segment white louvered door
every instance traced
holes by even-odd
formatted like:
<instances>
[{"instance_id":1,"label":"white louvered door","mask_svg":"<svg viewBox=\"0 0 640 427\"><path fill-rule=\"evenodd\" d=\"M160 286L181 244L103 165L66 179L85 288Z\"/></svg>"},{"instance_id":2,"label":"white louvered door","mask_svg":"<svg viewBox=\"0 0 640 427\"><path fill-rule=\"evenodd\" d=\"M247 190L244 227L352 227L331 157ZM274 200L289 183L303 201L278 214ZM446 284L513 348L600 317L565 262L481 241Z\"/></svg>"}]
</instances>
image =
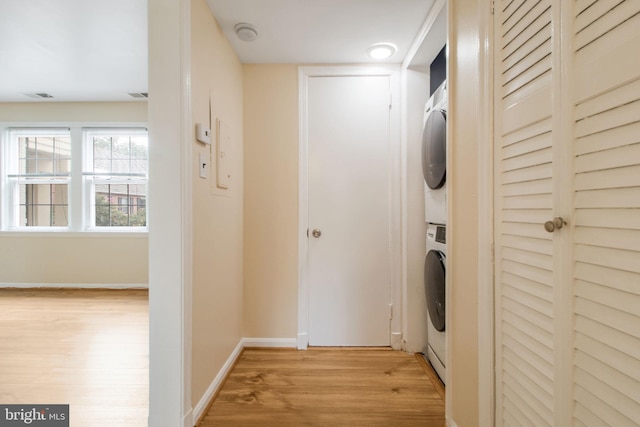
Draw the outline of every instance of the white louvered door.
<instances>
[{"instance_id":1,"label":"white louvered door","mask_svg":"<svg viewBox=\"0 0 640 427\"><path fill-rule=\"evenodd\" d=\"M581 426L640 426L640 0L613 0L587 1L576 1L574 12L574 91L572 103L575 107L573 155L574 167L574 274L575 312L574 367L575 395L574 424Z\"/></svg>"},{"instance_id":2,"label":"white louvered door","mask_svg":"<svg viewBox=\"0 0 640 427\"><path fill-rule=\"evenodd\" d=\"M640 426L640 0L502 0L495 3L495 221L496 426ZM551 233L544 230L543 223L562 216L569 224Z\"/></svg>"}]
</instances>

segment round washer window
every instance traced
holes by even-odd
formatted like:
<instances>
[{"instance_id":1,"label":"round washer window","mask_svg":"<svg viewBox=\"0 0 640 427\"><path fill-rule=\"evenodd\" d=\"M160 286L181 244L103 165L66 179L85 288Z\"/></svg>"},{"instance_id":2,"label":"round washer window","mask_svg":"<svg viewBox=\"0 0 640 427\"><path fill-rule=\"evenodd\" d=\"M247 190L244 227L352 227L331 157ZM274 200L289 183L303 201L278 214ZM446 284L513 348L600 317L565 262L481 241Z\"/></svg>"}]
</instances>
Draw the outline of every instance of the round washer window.
<instances>
[{"instance_id":1,"label":"round washer window","mask_svg":"<svg viewBox=\"0 0 640 427\"><path fill-rule=\"evenodd\" d=\"M445 269L444 256L441 252L434 250L430 250L427 254L425 260L424 272L426 291L427 305L429 316L433 325L436 330L441 331L445 331Z\"/></svg>"},{"instance_id":2,"label":"round washer window","mask_svg":"<svg viewBox=\"0 0 640 427\"><path fill-rule=\"evenodd\" d=\"M444 185L446 178L446 113L441 110L433 110L428 117L424 127L422 143L422 165L424 178L429 188L434 189L439 189Z\"/></svg>"}]
</instances>

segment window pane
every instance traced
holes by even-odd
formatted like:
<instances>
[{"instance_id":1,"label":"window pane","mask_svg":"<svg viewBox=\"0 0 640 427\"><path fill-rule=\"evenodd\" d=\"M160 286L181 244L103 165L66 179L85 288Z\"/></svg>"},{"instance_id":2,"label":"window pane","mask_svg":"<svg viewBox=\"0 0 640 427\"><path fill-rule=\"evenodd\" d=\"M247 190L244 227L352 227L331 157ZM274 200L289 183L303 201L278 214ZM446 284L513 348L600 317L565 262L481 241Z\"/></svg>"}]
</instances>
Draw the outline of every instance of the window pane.
<instances>
[{"instance_id":1,"label":"window pane","mask_svg":"<svg viewBox=\"0 0 640 427\"><path fill-rule=\"evenodd\" d=\"M96 184L95 189L95 202L94 206L95 218L95 225L98 227L107 227L111 226L124 227L130 226L137 227L142 227L146 226L146 184Z\"/></svg>"},{"instance_id":2,"label":"window pane","mask_svg":"<svg viewBox=\"0 0 640 427\"><path fill-rule=\"evenodd\" d=\"M46 227L53 226L68 226L68 184L21 184L19 190L20 210L20 217L18 222L20 226L42 226Z\"/></svg>"},{"instance_id":3,"label":"window pane","mask_svg":"<svg viewBox=\"0 0 640 427\"><path fill-rule=\"evenodd\" d=\"M22 136L18 137L18 150L19 158L18 171L20 175L39 174L61 174L68 175L70 172L70 154L71 147L70 136L66 135L59 136Z\"/></svg>"},{"instance_id":4,"label":"window pane","mask_svg":"<svg viewBox=\"0 0 640 427\"><path fill-rule=\"evenodd\" d=\"M148 170L148 138L146 134L133 133L132 135L94 135L91 137L93 142L93 173L97 174L106 175L112 174L120 176L129 174L146 175Z\"/></svg>"}]
</instances>

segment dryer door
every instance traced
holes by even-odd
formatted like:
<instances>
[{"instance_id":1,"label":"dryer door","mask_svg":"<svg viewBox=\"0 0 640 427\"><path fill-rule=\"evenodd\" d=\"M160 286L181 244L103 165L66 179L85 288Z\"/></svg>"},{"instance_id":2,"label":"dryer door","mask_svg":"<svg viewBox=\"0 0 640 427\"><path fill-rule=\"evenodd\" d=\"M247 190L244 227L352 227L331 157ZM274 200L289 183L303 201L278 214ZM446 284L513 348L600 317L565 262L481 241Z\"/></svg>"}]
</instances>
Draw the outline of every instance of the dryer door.
<instances>
[{"instance_id":1,"label":"dryer door","mask_svg":"<svg viewBox=\"0 0 640 427\"><path fill-rule=\"evenodd\" d=\"M425 260L424 272L426 291L427 305L429 316L433 325L436 330L441 331L445 331L445 260L444 256L440 251L434 250L430 250L427 254Z\"/></svg>"},{"instance_id":2,"label":"dryer door","mask_svg":"<svg viewBox=\"0 0 640 427\"><path fill-rule=\"evenodd\" d=\"M422 146L422 165L424 178L429 188L434 189L439 189L444 185L446 178L446 112L434 108L429 114L423 131Z\"/></svg>"}]
</instances>

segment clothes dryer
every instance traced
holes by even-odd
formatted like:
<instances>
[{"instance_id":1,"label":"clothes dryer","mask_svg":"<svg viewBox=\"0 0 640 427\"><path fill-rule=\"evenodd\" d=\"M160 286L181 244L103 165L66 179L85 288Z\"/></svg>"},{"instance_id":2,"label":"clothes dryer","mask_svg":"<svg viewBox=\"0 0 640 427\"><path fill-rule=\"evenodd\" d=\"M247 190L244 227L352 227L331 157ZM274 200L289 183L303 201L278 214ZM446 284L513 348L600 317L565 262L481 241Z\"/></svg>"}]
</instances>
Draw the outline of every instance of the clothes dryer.
<instances>
[{"instance_id":1,"label":"clothes dryer","mask_svg":"<svg viewBox=\"0 0 640 427\"><path fill-rule=\"evenodd\" d=\"M446 79L433 94L425 106L425 115L422 142L422 166L424 179L425 197L425 221L431 223L446 224L447 212L446 158L447 144L446 120L447 116L447 84Z\"/></svg>"}]
</instances>

